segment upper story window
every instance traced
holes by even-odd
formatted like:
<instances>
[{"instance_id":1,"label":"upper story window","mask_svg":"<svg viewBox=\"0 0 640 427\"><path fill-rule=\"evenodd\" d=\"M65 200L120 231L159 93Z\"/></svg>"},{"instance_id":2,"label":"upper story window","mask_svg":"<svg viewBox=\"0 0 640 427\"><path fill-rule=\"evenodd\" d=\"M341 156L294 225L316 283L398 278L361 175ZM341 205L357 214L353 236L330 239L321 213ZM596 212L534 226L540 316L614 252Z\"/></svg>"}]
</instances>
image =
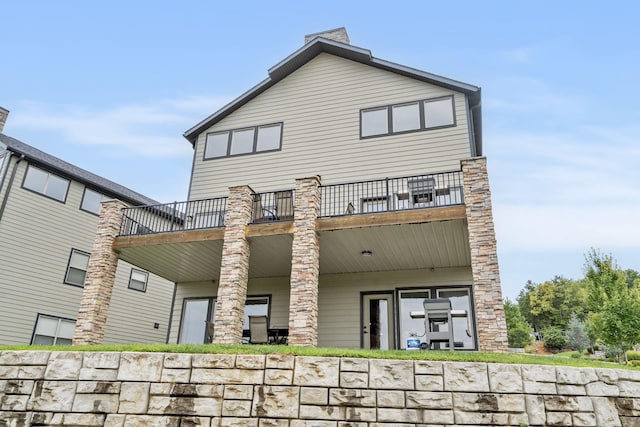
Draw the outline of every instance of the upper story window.
<instances>
[{"instance_id":1,"label":"upper story window","mask_svg":"<svg viewBox=\"0 0 640 427\"><path fill-rule=\"evenodd\" d=\"M455 113L452 95L447 97L437 98L379 107L361 110L361 138L364 138L419 131L450 126L455 126Z\"/></svg>"},{"instance_id":2,"label":"upper story window","mask_svg":"<svg viewBox=\"0 0 640 427\"><path fill-rule=\"evenodd\" d=\"M75 249L72 249L67 268L64 283L83 287L86 276L90 254L86 252Z\"/></svg>"},{"instance_id":3,"label":"upper story window","mask_svg":"<svg viewBox=\"0 0 640 427\"><path fill-rule=\"evenodd\" d=\"M101 201L109 199L109 197L90 189L85 187L80 209L94 214L99 215L101 207Z\"/></svg>"},{"instance_id":4,"label":"upper story window","mask_svg":"<svg viewBox=\"0 0 640 427\"><path fill-rule=\"evenodd\" d=\"M262 152L280 150L282 137L282 123L271 124L211 133L207 134L204 153L204 160L208 159Z\"/></svg>"},{"instance_id":5,"label":"upper story window","mask_svg":"<svg viewBox=\"0 0 640 427\"><path fill-rule=\"evenodd\" d=\"M66 199L70 181L33 166L29 164L23 183L23 187L64 203Z\"/></svg>"}]
</instances>

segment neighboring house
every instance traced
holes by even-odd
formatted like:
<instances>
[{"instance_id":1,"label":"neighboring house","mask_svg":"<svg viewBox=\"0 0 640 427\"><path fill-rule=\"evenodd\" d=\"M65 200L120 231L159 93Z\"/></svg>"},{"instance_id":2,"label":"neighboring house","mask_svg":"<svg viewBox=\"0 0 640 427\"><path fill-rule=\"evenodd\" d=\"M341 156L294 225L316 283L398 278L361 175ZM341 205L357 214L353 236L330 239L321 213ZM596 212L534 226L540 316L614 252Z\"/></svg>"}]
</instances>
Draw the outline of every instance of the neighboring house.
<instances>
[{"instance_id":1,"label":"neighboring house","mask_svg":"<svg viewBox=\"0 0 640 427\"><path fill-rule=\"evenodd\" d=\"M269 77L186 132L185 137L195 148L188 202L164 206L165 222L158 222L158 208L127 208L122 219L114 205L111 218L122 223L117 239L105 240L119 258L178 283L169 341L173 343L204 342L208 335L205 321L214 321L213 342L242 342L249 314L267 314L270 328L288 329L289 344L373 348L406 348L407 339L424 334L424 320L410 313L422 310L424 299L448 298L459 316L452 319L456 349L506 351L507 343L488 180L482 149L480 91L478 87L375 58L369 50L351 46L344 28L306 37L305 45L268 70ZM99 335L77 334L77 343L100 342ZM86 330L99 318L85 318Z\"/></svg>"},{"instance_id":2,"label":"neighboring house","mask_svg":"<svg viewBox=\"0 0 640 427\"><path fill-rule=\"evenodd\" d=\"M0 344L70 344L81 299L89 257L96 235L102 199L116 198L132 205L148 205L156 202L127 188L95 175L6 135L0 134ZM122 261L118 263L104 339L108 343L143 342L166 343L174 284L142 269ZM9 111L0 108L0 132Z\"/></svg>"}]
</instances>

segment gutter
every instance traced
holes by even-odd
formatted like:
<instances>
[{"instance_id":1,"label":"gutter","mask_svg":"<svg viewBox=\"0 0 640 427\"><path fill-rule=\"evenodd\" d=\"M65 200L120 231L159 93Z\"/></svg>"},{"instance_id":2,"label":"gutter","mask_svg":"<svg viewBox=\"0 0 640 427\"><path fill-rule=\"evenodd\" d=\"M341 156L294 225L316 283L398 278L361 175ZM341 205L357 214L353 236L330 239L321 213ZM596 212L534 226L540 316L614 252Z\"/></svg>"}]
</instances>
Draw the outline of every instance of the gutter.
<instances>
[{"instance_id":1,"label":"gutter","mask_svg":"<svg viewBox=\"0 0 640 427\"><path fill-rule=\"evenodd\" d=\"M25 155L22 153L14 165L9 181L7 185L7 189L2 202L0 206L0 221L1 221L8 199L10 192L12 186L14 181L18 166L21 161L25 159ZM3 177L2 182L3 184L5 176ZM5 172L6 175L6 169ZM0 188L1 190L1 185Z\"/></svg>"}]
</instances>

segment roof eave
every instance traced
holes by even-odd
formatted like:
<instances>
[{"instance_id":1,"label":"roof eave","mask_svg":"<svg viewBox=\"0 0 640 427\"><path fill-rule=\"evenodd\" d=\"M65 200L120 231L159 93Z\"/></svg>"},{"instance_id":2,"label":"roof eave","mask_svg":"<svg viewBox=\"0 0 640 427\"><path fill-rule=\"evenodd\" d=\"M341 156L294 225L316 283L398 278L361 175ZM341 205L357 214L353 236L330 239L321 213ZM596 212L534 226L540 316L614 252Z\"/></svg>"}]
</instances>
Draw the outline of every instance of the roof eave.
<instances>
[{"instance_id":1,"label":"roof eave","mask_svg":"<svg viewBox=\"0 0 640 427\"><path fill-rule=\"evenodd\" d=\"M466 83L373 57L369 50L323 38L318 37L300 48L272 67L268 71L269 77L261 82L198 123L182 135L194 146L199 134L203 131L245 104L296 70L321 53L328 53L408 77L420 80L467 94L469 98L470 107L478 106L480 102L480 88Z\"/></svg>"}]
</instances>

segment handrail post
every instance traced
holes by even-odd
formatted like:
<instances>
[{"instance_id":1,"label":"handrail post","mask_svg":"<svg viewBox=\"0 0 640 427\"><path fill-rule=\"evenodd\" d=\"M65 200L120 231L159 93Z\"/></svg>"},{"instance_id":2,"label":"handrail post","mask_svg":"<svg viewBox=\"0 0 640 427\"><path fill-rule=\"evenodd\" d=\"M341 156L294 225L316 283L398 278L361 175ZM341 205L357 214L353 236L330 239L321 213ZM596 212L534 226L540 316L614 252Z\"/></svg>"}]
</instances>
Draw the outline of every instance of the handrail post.
<instances>
[{"instance_id":1,"label":"handrail post","mask_svg":"<svg viewBox=\"0 0 640 427\"><path fill-rule=\"evenodd\" d=\"M389 194L389 178L387 177L385 178L386 190L386 199L387 209L385 210L390 211L391 209L390 210L391 205L390 202L391 202Z\"/></svg>"},{"instance_id":2,"label":"handrail post","mask_svg":"<svg viewBox=\"0 0 640 427\"><path fill-rule=\"evenodd\" d=\"M171 226L170 228L172 232L174 230L175 220L175 214L177 205L177 201L174 201L171 216Z\"/></svg>"}]
</instances>

